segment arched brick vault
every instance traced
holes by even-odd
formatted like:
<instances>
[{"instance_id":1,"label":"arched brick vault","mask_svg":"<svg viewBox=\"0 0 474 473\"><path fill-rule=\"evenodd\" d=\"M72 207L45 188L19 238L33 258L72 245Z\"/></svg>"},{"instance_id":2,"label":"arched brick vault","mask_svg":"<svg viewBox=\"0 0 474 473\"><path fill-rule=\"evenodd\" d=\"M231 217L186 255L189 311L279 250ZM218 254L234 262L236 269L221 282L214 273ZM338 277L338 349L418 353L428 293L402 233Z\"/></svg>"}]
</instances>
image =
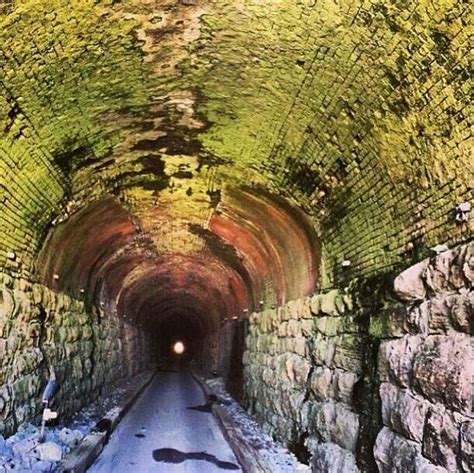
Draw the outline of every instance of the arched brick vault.
<instances>
[{"instance_id":1,"label":"arched brick vault","mask_svg":"<svg viewBox=\"0 0 474 473\"><path fill-rule=\"evenodd\" d=\"M25 0L0 2L0 196L1 269L10 277L40 283L97 309L119 314L121 322L151 327L174 316L193 322L197 333L211 331L227 318L240 317L263 303L279 305L323 288L338 286L347 278L376 276L420 260L435 243L452 244L472 239L472 223L457 225L453 214L456 204L472 200L472 106L469 102L469 3L463 0L430 1L348 0L196 0L190 3L176 0ZM350 268L342 270L341 261L350 260Z\"/></svg>"},{"instance_id":2,"label":"arched brick vault","mask_svg":"<svg viewBox=\"0 0 474 473\"><path fill-rule=\"evenodd\" d=\"M11 212L1 216L5 250L0 256L3 265L18 274L29 274L50 224L113 194L162 253L193 244L203 236L188 233L189 225L222 227L219 213L234 189L251 185L255 197L264 189L291 201L313 218L322 240L323 286L335 285L341 276L340 261L351 259L351 275L372 275L406 263L406 255L417 261L429 246L440 241L453 242L469 238L465 228L455 226L452 214L455 204L471 198L469 149L470 125L468 56L468 4L461 0L445 2L332 1L197 1L187 5L177 0L109 2L55 0L47 2L5 2L1 8L2 199ZM14 263L5 256L11 250L19 256ZM273 277L281 295L285 284Z\"/></svg>"},{"instance_id":3,"label":"arched brick vault","mask_svg":"<svg viewBox=\"0 0 474 473\"><path fill-rule=\"evenodd\" d=\"M296 209L264 193L254 193L243 189L230 192L228 200L219 209L210 212L209 221L202 225L183 221L173 237L191 240L190 245L163 251L164 240L158 240L152 226L149 233L142 228L143 220L138 219L121 205L115 197L97 201L78 211L64 222L56 224L45 243L36 265L41 282L58 291L67 293L79 298L87 297L90 302L119 312L125 319L139 325L156 326L162 316L167 316L172 308L173 313L189 312L192 307L197 315L207 319L203 323L210 330L219 326L219 321L242 317L260 306L260 301L266 297L271 302L279 303L290 298L311 293L316 286L318 249L310 225ZM159 202L153 210L161 219ZM265 286L271 283L270 291L265 292ZM159 238L167 238L168 234L161 234Z\"/></svg>"}]
</instances>

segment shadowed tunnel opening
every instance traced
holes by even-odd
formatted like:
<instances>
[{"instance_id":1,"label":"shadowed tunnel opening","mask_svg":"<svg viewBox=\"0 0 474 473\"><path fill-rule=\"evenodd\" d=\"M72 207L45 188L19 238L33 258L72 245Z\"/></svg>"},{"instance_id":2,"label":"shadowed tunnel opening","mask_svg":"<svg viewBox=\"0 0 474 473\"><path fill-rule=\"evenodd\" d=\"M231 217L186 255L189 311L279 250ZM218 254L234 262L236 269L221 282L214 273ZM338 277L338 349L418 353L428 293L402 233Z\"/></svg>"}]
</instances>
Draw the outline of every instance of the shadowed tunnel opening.
<instances>
[{"instance_id":1,"label":"shadowed tunnel opening","mask_svg":"<svg viewBox=\"0 0 474 473\"><path fill-rule=\"evenodd\" d=\"M131 366L145 361L165 364L171 353L171 347L176 340L182 340L187 347L185 359L193 362L197 369L225 377L232 392L238 396L242 394L244 338L246 320L254 310L282 303L289 299L309 294L317 288L319 253L315 229L302 212L288 203L265 192L242 188L226 194L218 212L212 213L205 225L184 221L173 237L185 241L176 250L162 249L163 239L170 236L159 233L159 227L146 227L146 220L139 220L124 203L115 198L108 198L81 209L64 222L59 222L49 233L36 264L44 284L56 291L65 292L117 319L125 344L128 329L138 330L146 338L145 359L125 362ZM159 206L152 212L158 216L162 211ZM134 358L131 351L125 357Z\"/></svg>"}]
</instances>

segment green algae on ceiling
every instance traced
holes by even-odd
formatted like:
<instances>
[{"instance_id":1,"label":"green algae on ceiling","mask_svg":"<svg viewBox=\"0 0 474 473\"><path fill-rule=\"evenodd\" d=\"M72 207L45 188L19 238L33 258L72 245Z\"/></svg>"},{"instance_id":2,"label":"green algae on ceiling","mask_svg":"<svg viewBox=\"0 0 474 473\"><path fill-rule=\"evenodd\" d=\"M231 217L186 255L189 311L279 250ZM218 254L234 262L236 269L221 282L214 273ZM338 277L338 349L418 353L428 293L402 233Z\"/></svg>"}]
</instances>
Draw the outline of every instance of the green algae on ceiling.
<instances>
[{"instance_id":1,"label":"green algae on ceiling","mask_svg":"<svg viewBox=\"0 0 474 473\"><path fill-rule=\"evenodd\" d=\"M91 1L73 1L54 0L46 2L33 1L21 3L3 18L1 30L3 85L6 90L2 97L15 103L19 113L13 116L11 112L2 114L2 118L8 117L11 122L1 123L10 134L14 127L20 134L22 121L28 124L27 129L32 128L43 146L52 154L58 165L68 172L76 155L84 160L101 157L120 139L109 130L104 130L99 118L102 114L138 109L148 103L150 90L147 86L140 50L131 33L135 25L132 21L121 22L112 17L113 11ZM3 103L3 110L8 109L8 103Z\"/></svg>"},{"instance_id":2,"label":"green algae on ceiling","mask_svg":"<svg viewBox=\"0 0 474 473\"><path fill-rule=\"evenodd\" d=\"M296 202L320 224L328 286L333 283L343 259L352 259L354 271L365 273L393 268L411 251L447 239L454 242L468 238L466 229L453 226L450 214L456 202L472 199L469 140L472 123L472 107L469 103L468 30L472 19L463 0L403 2L389 1L200 0L189 6L175 0L81 1L28 0L2 6L0 38L1 135L0 148L6 173L1 184L17 195L16 213L4 221L9 246L17 251L39 246L45 229L62 204L66 213L112 193L149 228L162 228L154 233L157 245L171 227L190 241L197 238L187 230L188 223L205 225L220 199L226 200L226 188L257 184ZM30 193L41 195L26 203ZM22 234L20 243L13 234Z\"/></svg>"}]
</instances>

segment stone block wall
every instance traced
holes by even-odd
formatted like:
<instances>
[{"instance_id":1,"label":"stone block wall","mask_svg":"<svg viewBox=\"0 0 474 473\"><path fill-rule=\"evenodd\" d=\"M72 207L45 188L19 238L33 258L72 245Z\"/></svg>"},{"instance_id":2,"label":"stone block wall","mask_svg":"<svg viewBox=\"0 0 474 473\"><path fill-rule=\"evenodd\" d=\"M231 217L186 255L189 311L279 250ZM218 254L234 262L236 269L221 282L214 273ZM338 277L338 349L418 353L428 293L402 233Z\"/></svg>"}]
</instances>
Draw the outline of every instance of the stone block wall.
<instances>
[{"instance_id":1,"label":"stone block wall","mask_svg":"<svg viewBox=\"0 0 474 473\"><path fill-rule=\"evenodd\" d=\"M362 378L362 339L361 328L350 311L352 303L348 296L338 291L290 302L282 307L252 314L245 360L246 395L251 410L271 433L294 449L307 449L312 457L316 471L357 471L355 455L359 431L359 414L355 408L353 400L354 385Z\"/></svg>"},{"instance_id":2,"label":"stone block wall","mask_svg":"<svg viewBox=\"0 0 474 473\"><path fill-rule=\"evenodd\" d=\"M470 471L474 463L474 419L472 410L474 371L474 348L472 336L474 329L474 293L471 288L474 277L474 244L451 251L446 251L431 260L426 260L408 269L395 279L395 291L405 303L401 312L391 314L377 327L372 329L384 339L380 345L379 360L380 394L382 405L383 428L377 438L374 455L381 472L404 471L426 471Z\"/></svg>"},{"instance_id":3,"label":"stone block wall","mask_svg":"<svg viewBox=\"0 0 474 473\"><path fill-rule=\"evenodd\" d=\"M55 403L62 421L99 396L104 388L124 376L135 373L148 367L151 355L146 334L134 327L123 324L115 315L96 308L87 308L83 301L75 300L64 294L58 294L39 284L32 284L22 279L15 280L5 274L0 275L0 435L9 435L24 421L38 421L42 410L41 395L52 369L61 385Z\"/></svg>"},{"instance_id":4,"label":"stone block wall","mask_svg":"<svg viewBox=\"0 0 474 473\"><path fill-rule=\"evenodd\" d=\"M244 363L246 401L250 410L274 436L286 443L303 458L310 459L314 472L370 472L469 471L473 448L472 383L474 372L472 335L473 331L474 297L472 286L474 279L474 245L470 244L432 257L406 270L393 280L354 281L346 288L290 302L279 308L269 309L251 315Z\"/></svg>"}]
</instances>

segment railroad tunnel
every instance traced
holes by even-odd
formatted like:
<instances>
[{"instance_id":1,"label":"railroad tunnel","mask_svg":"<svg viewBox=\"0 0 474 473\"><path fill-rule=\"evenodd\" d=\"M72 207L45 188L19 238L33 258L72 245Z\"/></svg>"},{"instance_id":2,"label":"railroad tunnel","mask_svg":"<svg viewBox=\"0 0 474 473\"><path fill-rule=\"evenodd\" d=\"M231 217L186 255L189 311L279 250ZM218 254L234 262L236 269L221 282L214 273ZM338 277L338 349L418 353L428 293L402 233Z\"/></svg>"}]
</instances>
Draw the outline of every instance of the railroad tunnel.
<instances>
[{"instance_id":1,"label":"railroad tunnel","mask_svg":"<svg viewBox=\"0 0 474 473\"><path fill-rule=\"evenodd\" d=\"M25 422L37 423L42 413L41 393L53 372L61 387L57 395L59 417L65 421L98 398L109 386L166 363L176 341L184 342L188 363L205 377L218 377L263 428L317 472L416 472L469 471L473 461L474 424L472 412L474 281L472 129L472 10L466 0L0 0L0 387L0 440L14 434Z\"/></svg>"}]
</instances>

